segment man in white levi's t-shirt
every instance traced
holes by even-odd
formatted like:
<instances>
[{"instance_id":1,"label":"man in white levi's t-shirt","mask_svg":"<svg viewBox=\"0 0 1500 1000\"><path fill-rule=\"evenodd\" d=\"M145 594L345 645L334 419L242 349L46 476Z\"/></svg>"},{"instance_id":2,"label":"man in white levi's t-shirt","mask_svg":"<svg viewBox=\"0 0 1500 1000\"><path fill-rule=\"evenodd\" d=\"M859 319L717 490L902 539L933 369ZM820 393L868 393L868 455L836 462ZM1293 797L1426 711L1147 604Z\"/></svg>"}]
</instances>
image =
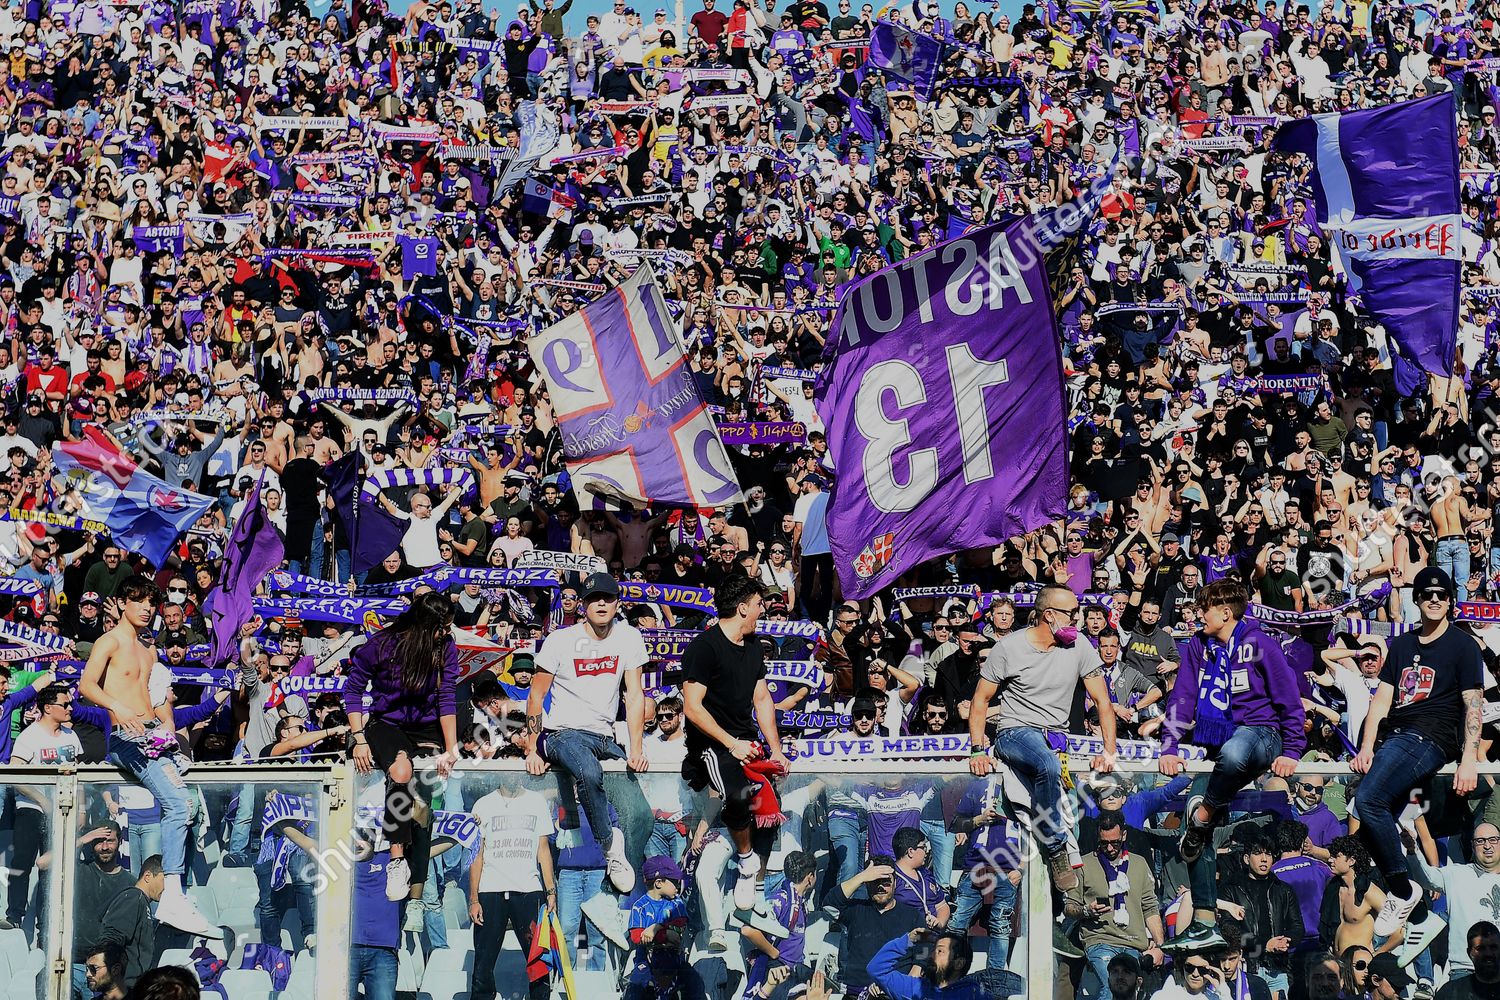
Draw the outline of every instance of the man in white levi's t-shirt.
<instances>
[{"instance_id":1,"label":"man in white levi's t-shirt","mask_svg":"<svg viewBox=\"0 0 1500 1000\"><path fill-rule=\"evenodd\" d=\"M620 587L608 573L593 573L584 580L582 591L584 620L550 634L536 655L536 670L527 703L527 770L535 776L544 773L549 764L558 768L564 830L577 827L577 809L580 804L606 858L608 877L621 893L630 891L636 876L627 859L624 837L612 831L601 760L626 759L632 771L645 771L649 765L643 749L644 703L641 669L649 659L643 638L633 626L617 620ZM619 713L623 690L629 757L614 739L614 725ZM622 819L639 811L644 824L646 808L643 801L614 803ZM639 789L632 785L635 798L640 799Z\"/></svg>"}]
</instances>

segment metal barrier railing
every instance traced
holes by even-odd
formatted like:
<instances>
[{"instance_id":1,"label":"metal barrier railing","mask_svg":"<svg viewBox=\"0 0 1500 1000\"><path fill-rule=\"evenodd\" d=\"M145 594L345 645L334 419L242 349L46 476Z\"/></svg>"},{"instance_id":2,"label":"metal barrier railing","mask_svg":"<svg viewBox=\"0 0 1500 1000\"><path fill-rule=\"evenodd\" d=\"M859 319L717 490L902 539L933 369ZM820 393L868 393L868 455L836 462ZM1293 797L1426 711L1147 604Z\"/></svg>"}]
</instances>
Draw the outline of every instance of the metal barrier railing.
<instances>
[{"instance_id":1,"label":"metal barrier railing","mask_svg":"<svg viewBox=\"0 0 1500 1000\"><path fill-rule=\"evenodd\" d=\"M107 765L87 765L72 768L0 767L0 779L6 786L47 789L51 796L50 848L53 860L46 905L52 916L71 914L84 794L123 783L121 772ZM356 776L349 764L244 765L198 763L185 778L189 785L317 784L319 842L332 850L350 839L355 819ZM1038 851L1024 850L1024 945L1012 959L1009 967L1025 981L1027 996L1048 998L1053 995L1057 960L1051 934L1054 918L1049 877ZM346 1000L347 991L352 878L327 879L316 900L318 996L324 1000ZM845 776L866 781L893 774L961 780L969 775L964 761L940 760L884 761L819 761L817 768L796 769L796 773L836 779ZM53 918L45 923L46 995L53 1000L69 1000L74 920ZM520 771L520 761L461 761L454 770L464 775ZM1352 773L1344 762L1303 762L1296 773L1348 778ZM1120 761L1116 770L1128 774L1158 773L1154 760ZM1186 761L1185 772L1197 774L1211 771L1213 761ZM1070 759L1075 775L1087 772L1090 758L1077 754ZM1500 764L1485 764L1480 769L1482 775L1500 776ZM621 762L608 762L606 770L623 770Z\"/></svg>"}]
</instances>

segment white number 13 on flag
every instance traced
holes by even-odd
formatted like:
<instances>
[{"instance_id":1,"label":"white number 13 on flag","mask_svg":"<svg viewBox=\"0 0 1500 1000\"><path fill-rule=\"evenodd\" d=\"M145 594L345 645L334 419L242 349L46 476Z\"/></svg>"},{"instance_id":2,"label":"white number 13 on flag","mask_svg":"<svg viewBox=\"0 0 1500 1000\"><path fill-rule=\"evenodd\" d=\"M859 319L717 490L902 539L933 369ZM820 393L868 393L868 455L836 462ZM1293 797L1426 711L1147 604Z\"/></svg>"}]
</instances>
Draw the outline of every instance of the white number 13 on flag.
<instances>
[{"instance_id":1,"label":"white number 13 on flag","mask_svg":"<svg viewBox=\"0 0 1500 1000\"><path fill-rule=\"evenodd\" d=\"M908 410L927 402L927 390L916 368L904 361L888 360L868 368L860 382L855 401L855 424L867 441L862 464L868 496L875 508L887 513L905 513L914 509L932 492L940 479L939 452L936 447L909 449L913 441L908 417L887 418L882 405L887 392L893 396L896 410ZM994 477L984 390L1009 382L1007 361L987 361L976 358L968 344L950 345L945 352L954 413L957 417L965 485L971 485ZM905 462L904 476L898 473L897 461Z\"/></svg>"}]
</instances>

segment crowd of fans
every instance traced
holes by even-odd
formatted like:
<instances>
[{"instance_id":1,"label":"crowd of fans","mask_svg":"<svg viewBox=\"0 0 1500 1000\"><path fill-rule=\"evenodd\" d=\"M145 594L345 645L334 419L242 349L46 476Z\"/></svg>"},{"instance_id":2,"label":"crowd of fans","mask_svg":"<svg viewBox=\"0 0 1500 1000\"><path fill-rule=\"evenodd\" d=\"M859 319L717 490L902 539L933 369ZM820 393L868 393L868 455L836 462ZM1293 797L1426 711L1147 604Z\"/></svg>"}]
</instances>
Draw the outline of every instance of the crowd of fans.
<instances>
[{"instance_id":1,"label":"crowd of fans","mask_svg":"<svg viewBox=\"0 0 1500 1000\"><path fill-rule=\"evenodd\" d=\"M1069 0L1015 10L852 1L703 0L682 25L671 10L611 9L582 18L552 0L513 13L418 0L403 15L357 0L37 0L0 6L0 633L54 642L54 657L0 667L0 761L34 767L111 760L122 781L82 803L72 884L73 994L187 996L194 980L232 999L273 986L303 996L317 943L315 791L262 784L196 786L192 762L350 762L365 775L352 898L350 981L368 997L545 996L568 977L535 955L553 920L576 989L647 998L1025 996L1024 942L1051 935L1060 995L1131 1000L1500 997L1500 799L1463 767L1493 758L1488 709L1472 755L1414 797L1373 842L1351 809L1396 687L1395 647L1455 616L1483 655L1477 689L1500 705L1500 367L1491 302L1500 286L1496 5ZM840 290L887 265L1004 214L1055 206L1109 177L1105 199L1052 277L1068 379L1072 492L1063 519L1006 545L927 563L874 600L847 604L838 594L825 521L831 482L826 428L812 404L829 322ZM1315 219L1307 162L1268 150L1277 119L1449 93L1460 124L1465 262L1457 375L1400 395L1383 333L1347 294L1346 274ZM727 422L801 423L803 437L727 446L748 502L715 510L603 510L574 498L547 387L524 347L606 288L650 266L679 324L702 397ZM554 588L417 583L397 616L257 614L220 665L207 612L231 533L256 487L301 594L360 601L438 567L508 568L548 552L589 559ZM1269 700L1298 728L1215 786L1175 773L1195 742L1190 688L1247 621L1296 691ZM216 502L160 564L81 526L78 479L54 475L53 444L84 441ZM30 990L48 923L52 802L43 785L5 787L0 842L6 874L0 960L11 990ZM1011 771L914 775L898 758L853 778L790 759L793 739L976 735ZM380 504L408 521L398 548L354 574L348 513L332 500L331 463L358 453L364 472L419 471L389 478ZM1031 814L1017 801L1016 729L1071 732L1025 778L1055 886L1053 928L1029 927L1022 878ZM1019 696L1007 635L1064 639L1077 670L1035 704ZM868 61L877 16L942 42L930 79L895 79ZM630 600L615 581L704 588L715 605ZM459 679L450 625L500 649L484 671ZM759 661L815 661L817 680L756 682ZM1116 735L1162 774L1109 773ZM663 654L654 628L704 633L683 652ZM512 758L528 772L454 768L454 760ZM522 141L557 133L528 172ZM1296 770L1304 762L1348 762L1335 776Z\"/></svg>"}]
</instances>

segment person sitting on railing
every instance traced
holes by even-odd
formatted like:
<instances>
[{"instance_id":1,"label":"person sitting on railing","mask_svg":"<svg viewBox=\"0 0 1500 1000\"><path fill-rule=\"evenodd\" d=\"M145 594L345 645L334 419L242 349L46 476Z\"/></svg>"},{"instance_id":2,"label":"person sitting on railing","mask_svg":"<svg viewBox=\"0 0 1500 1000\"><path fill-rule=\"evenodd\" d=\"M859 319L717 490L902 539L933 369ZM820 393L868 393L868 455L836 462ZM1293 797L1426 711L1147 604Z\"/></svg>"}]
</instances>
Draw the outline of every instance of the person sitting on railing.
<instances>
[{"instance_id":1,"label":"person sitting on railing","mask_svg":"<svg viewBox=\"0 0 1500 1000\"><path fill-rule=\"evenodd\" d=\"M540 648L527 704L529 750L526 760L527 771L536 776L555 766L564 811L562 828L578 829L577 811L580 805L606 862L606 873L617 891L625 894L634 886L635 872L628 858L626 833L611 821L602 761L625 759L630 771L645 771L649 765L644 752L644 697L640 671L649 658L642 636L633 626L617 620L620 595L618 583L607 573L593 573L584 580L581 589L584 620L551 633ZM632 777L630 786L632 802L616 802L630 835L630 854L638 856L649 836L648 810ZM623 700L629 746L624 752L615 740L614 727Z\"/></svg>"},{"instance_id":2,"label":"person sitting on railing","mask_svg":"<svg viewBox=\"0 0 1500 1000\"><path fill-rule=\"evenodd\" d=\"M1185 646L1181 666L1166 704L1159 772L1172 777L1184 770L1178 744L1190 735L1195 744L1205 747L1215 763L1211 774L1194 782L1196 794L1189 798L1180 853L1190 870L1194 915L1188 930L1173 946L1189 950L1223 945L1216 929L1215 853L1208 849L1216 820L1231 799L1269 768L1276 777L1290 777L1305 748L1305 718L1295 676L1278 643L1246 616L1247 594L1239 580L1228 577L1207 585L1198 596L1204 619L1203 629Z\"/></svg>"},{"instance_id":3,"label":"person sitting on railing","mask_svg":"<svg viewBox=\"0 0 1500 1000\"><path fill-rule=\"evenodd\" d=\"M157 589L149 579L139 575L126 580L116 592L121 604L119 622L94 645L79 683L79 695L110 712L112 726L108 738L109 760L123 768L154 795L162 810L161 835L164 888L155 918L196 936L219 938L223 932L207 921L184 891L182 877L185 870L189 815L188 795L174 755L178 747L171 705L163 698L159 703L152 697L149 682L156 659L153 650L139 638L153 616Z\"/></svg>"},{"instance_id":4,"label":"person sitting on railing","mask_svg":"<svg viewBox=\"0 0 1500 1000\"><path fill-rule=\"evenodd\" d=\"M1104 752L1093 759L1092 766L1098 771L1112 771L1115 757L1115 715L1098 654L1090 643L1078 641L1079 600L1067 587L1052 585L1039 591L1033 626L1004 637L989 651L975 690L969 716L971 774L982 777L995 768L995 757L1009 766L1029 785L1037 833L1043 845L1055 888L1065 893L1078 883L1068 851L1068 830L1063 816L1061 765L1046 737L1046 731L1066 731L1079 680L1099 708ZM990 701L999 694L999 731L992 746L987 743L986 722Z\"/></svg>"},{"instance_id":5,"label":"person sitting on railing","mask_svg":"<svg viewBox=\"0 0 1500 1000\"><path fill-rule=\"evenodd\" d=\"M681 774L696 793L711 787L722 803L719 818L728 830L736 852L736 880L732 893L736 909L748 910L755 906L770 840L777 822L774 816L755 814L754 805L771 801L761 780L750 778L749 767L787 772L791 766L783 751L774 706L766 681L763 649L755 637L755 626L764 608L763 588L756 580L731 576L714 594L719 621L691 641L683 655L683 698L688 725L687 750ZM767 839L761 844L754 843L757 831Z\"/></svg>"},{"instance_id":6,"label":"person sitting on railing","mask_svg":"<svg viewBox=\"0 0 1500 1000\"><path fill-rule=\"evenodd\" d=\"M418 593L392 625L380 632L351 656L352 668L344 689L345 705L354 742L351 758L361 775L379 768L386 776L386 809L383 824L391 844L391 861L386 867L388 898L400 901L426 880L431 842L431 786L425 777L415 782L414 758L435 755L438 777L446 777L458 755L456 708L457 651L452 637L451 605L443 593ZM368 708L363 701L368 688L372 700Z\"/></svg>"},{"instance_id":7,"label":"person sitting on railing","mask_svg":"<svg viewBox=\"0 0 1500 1000\"><path fill-rule=\"evenodd\" d=\"M1421 888L1412 884L1395 816L1405 806L1411 795L1449 761L1460 761L1451 783L1456 794L1467 795L1476 789L1485 672L1479 645L1471 636L1450 624L1455 582L1442 570L1429 566L1418 572L1412 585L1421 615L1421 628L1393 638L1364 726L1360 751L1350 766L1364 775L1353 803L1360 820L1359 835L1386 882L1386 898L1374 923L1375 934L1389 936L1401 928L1422 896Z\"/></svg>"}]
</instances>

